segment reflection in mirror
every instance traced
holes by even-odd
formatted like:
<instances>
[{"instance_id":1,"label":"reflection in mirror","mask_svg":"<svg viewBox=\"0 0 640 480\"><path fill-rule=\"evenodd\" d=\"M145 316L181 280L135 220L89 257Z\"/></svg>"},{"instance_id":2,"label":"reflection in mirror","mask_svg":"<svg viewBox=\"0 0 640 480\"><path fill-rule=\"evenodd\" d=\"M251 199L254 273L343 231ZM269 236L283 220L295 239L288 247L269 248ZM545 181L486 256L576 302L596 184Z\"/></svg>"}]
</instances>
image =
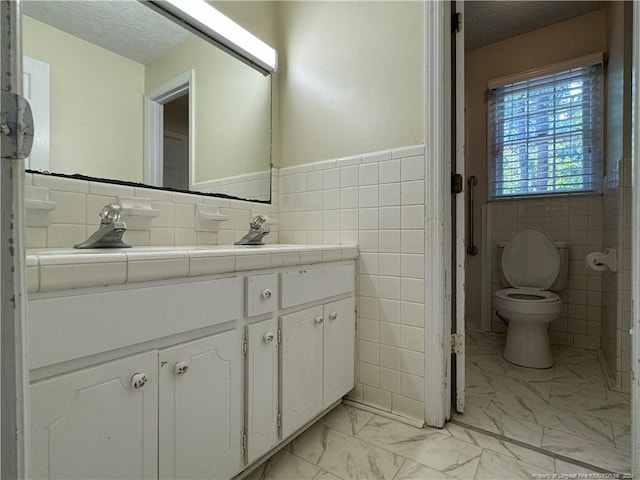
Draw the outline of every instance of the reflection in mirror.
<instances>
[{"instance_id":1,"label":"reflection in mirror","mask_svg":"<svg viewBox=\"0 0 640 480\"><path fill-rule=\"evenodd\" d=\"M30 169L171 187L267 201L270 197L271 79L203 39L135 0L109 1L60 0L52 1L26 0L23 4L23 52L25 57L25 89L34 110L37 148L27 164ZM150 139L158 140L159 148L153 148Z\"/></svg>"}]
</instances>

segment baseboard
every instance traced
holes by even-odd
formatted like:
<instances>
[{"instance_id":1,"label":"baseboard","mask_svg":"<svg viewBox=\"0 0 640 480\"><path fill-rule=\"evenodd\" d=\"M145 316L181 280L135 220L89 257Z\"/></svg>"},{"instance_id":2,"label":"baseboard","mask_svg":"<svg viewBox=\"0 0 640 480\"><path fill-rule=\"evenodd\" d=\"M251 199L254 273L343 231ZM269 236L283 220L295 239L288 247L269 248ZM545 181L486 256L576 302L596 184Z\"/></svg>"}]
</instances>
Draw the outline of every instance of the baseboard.
<instances>
[{"instance_id":1,"label":"baseboard","mask_svg":"<svg viewBox=\"0 0 640 480\"><path fill-rule=\"evenodd\" d=\"M424 428L426 424L424 420L415 419L411 417L407 417L390 412L345 398L343 401L344 404L362 410L393 420L419 428Z\"/></svg>"}]
</instances>

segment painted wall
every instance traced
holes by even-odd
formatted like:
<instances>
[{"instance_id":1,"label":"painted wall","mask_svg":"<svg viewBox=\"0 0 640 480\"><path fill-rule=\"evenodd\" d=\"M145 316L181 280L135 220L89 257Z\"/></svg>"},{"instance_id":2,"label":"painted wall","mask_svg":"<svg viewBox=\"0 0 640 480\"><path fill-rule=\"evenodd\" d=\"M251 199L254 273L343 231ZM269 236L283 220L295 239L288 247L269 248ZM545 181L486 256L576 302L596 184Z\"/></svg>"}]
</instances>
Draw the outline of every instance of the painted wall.
<instances>
[{"instance_id":1,"label":"painted wall","mask_svg":"<svg viewBox=\"0 0 640 480\"><path fill-rule=\"evenodd\" d=\"M50 155L51 171L70 174L82 173L98 177L114 178L139 182L143 177L143 118L144 66L28 17L23 16L23 54L50 64L50 96L51 126Z\"/></svg>"},{"instance_id":2,"label":"painted wall","mask_svg":"<svg viewBox=\"0 0 640 480\"><path fill-rule=\"evenodd\" d=\"M271 86L270 79L195 35L191 35L179 45L161 57L146 65L146 92L153 91L174 78L190 70L194 71L195 131L195 165L194 180L198 182L244 174L267 169L270 161L270 146Z\"/></svg>"},{"instance_id":3,"label":"painted wall","mask_svg":"<svg viewBox=\"0 0 640 480\"><path fill-rule=\"evenodd\" d=\"M424 144L424 3L418 2L282 2L278 4L281 59L281 70L279 74L280 120L279 132L280 150L279 166L284 167L402 146Z\"/></svg>"},{"instance_id":4,"label":"painted wall","mask_svg":"<svg viewBox=\"0 0 640 480\"><path fill-rule=\"evenodd\" d=\"M606 49L606 14L604 9L540 29L480 48L466 52L465 74L466 102L467 111L466 172L467 176L476 175L479 181L475 191L477 200L473 213L476 226L482 225L481 206L487 202L487 130L485 94L488 80L533 69ZM480 310L480 289L472 286L479 286L481 281L481 253L475 256L467 256L467 298L467 324L472 328L480 328L480 320L476 312ZM483 239L476 235L478 249L482 252Z\"/></svg>"}]
</instances>

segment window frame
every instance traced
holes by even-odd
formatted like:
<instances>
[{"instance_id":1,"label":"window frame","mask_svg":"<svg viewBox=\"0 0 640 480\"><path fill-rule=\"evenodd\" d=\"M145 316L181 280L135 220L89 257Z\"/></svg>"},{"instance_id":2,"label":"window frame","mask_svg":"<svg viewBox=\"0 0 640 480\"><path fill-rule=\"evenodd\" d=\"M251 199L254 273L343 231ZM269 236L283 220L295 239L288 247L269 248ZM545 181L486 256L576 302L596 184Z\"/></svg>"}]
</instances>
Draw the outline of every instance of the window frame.
<instances>
[{"instance_id":1,"label":"window frame","mask_svg":"<svg viewBox=\"0 0 640 480\"><path fill-rule=\"evenodd\" d=\"M499 201L513 199L529 199L553 196L591 195L601 193L604 171L604 143L605 73L605 55L602 51L594 54L588 55L551 65L531 70L490 80L488 84L486 103L487 137L487 174L488 201ZM492 122L492 115L493 111L490 96L493 90L515 84L569 71L575 69L590 66L601 66L599 86L600 90L599 110L597 114L597 120L600 125L597 131L597 137L594 143L597 147L596 158L590 162L596 171L588 177L593 180L592 188L577 190L554 190L542 192L523 192L514 194L496 195L495 188L495 182L500 170L492 149L495 130L504 128L504 122Z\"/></svg>"}]
</instances>

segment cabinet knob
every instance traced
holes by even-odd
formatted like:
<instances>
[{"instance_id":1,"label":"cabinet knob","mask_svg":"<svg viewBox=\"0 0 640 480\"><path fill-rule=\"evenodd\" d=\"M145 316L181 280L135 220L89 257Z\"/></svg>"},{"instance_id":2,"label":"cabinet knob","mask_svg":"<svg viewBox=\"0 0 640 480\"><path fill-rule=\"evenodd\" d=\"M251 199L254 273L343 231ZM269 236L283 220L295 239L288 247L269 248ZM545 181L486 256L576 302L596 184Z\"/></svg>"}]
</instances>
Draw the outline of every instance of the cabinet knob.
<instances>
[{"instance_id":1,"label":"cabinet knob","mask_svg":"<svg viewBox=\"0 0 640 480\"><path fill-rule=\"evenodd\" d=\"M275 337L275 335L271 332L267 332L269 333L265 333L263 339L264 337L264 342L268 344L272 343Z\"/></svg>"},{"instance_id":2,"label":"cabinet knob","mask_svg":"<svg viewBox=\"0 0 640 480\"><path fill-rule=\"evenodd\" d=\"M143 388L146 383L148 382L149 378L147 374L143 373L135 373L131 378L131 385L133 389L139 389Z\"/></svg>"},{"instance_id":3,"label":"cabinet knob","mask_svg":"<svg viewBox=\"0 0 640 480\"><path fill-rule=\"evenodd\" d=\"M336 320L338 316L337 312L331 312L329 315L330 320Z\"/></svg>"},{"instance_id":4,"label":"cabinet knob","mask_svg":"<svg viewBox=\"0 0 640 480\"><path fill-rule=\"evenodd\" d=\"M314 318L314 322L317 324L322 324L323 322L323 317L319 316L318 316Z\"/></svg>"},{"instance_id":5,"label":"cabinet knob","mask_svg":"<svg viewBox=\"0 0 640 480\"><path fill-rule=\"evenodd\" d=\"M189 369L189 364L186 362L179 362L175 364L174 369L175 374L179 376L183 375L187 373Z\"/></svg>"},{"instance_id":6,"label":"cabinet knob","mask_svg":"<svg viewBox=\"0 0 640 480\"><path fill-rule=\"evenodd\" d=\"M262 291L261 296L264 300L270 300L272 296L272 293L270 289L266 289Z\"/></svg>"}]
</instances>

